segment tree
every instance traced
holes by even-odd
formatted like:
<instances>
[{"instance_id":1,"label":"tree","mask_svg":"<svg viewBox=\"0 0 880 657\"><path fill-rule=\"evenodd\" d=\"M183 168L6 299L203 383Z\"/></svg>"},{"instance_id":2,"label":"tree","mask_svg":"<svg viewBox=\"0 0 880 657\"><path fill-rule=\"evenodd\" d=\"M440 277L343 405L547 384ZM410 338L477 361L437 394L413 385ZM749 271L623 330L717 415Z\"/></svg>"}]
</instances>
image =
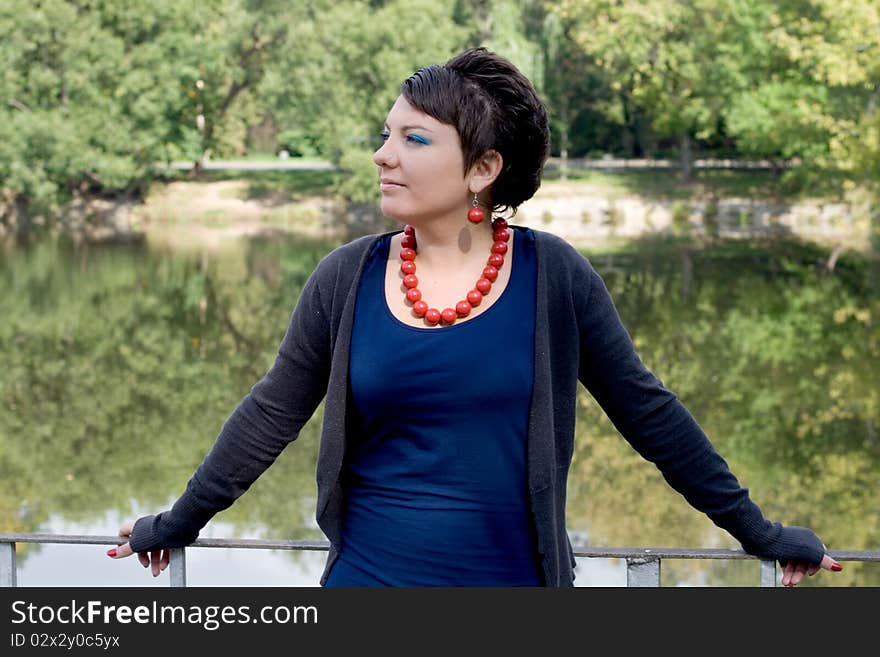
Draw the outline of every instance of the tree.
<instances>
[{"instance_id":1,"label":"tree","mask_svg":"<svg viewBox=\"0 0 880 657\"><path fill-rule=\"evenodd\" d=\"M550 11L571 24L574 41L605 73L609 85L618 95L621 117L642 113L650 118L652 128L660 138L678 138L683 173L688 174L694 139L701 143L730 137L742 155L783 160L798 158L815 169L844 171L860 182L877 177L880 146L880 119L876 110L880 98L880 8L870 0L821 0L774 2L767 0L697 0L687 3L670 0L647 0L636 2L556 0L547 4Z\"/></svg>"},{"instance_id":2,"label":"tree","mask_svg":"<svg viewBox=\"0 0 880 657\"><path fill-rule=\"evenodd\" d=\"M749 0L698 0L688 3L666 0L621 3L611 0L583 3L570 0L548 3L549 9L563 20L574 24L571 33L574 40L604 74L616 97L618 109L608 116L614 116L632 130L641 115L647 117L658 138L677 140L683 178L689 179L694 158L693 139L708 141L720 135L722 113L729 95L743 83L740 72L740 28L747 23L751 7Z\"/></svg>"},{"instance_id":3,"label":"tree","mask_svg":"<svg viewBox=\"0 0 880 657\"><path fill-rule=\"evenodd\" d=\"M466 31L451 20L453 5L452 0L393 0L374 7L362 1L320 4L307 18L286 25L290 36L259 90L281 131L290 130L314 146L319 154L342 166L344 173L338 191L343 197L356 202L374 201L378 194L371 154L378 144L384 118L399 93L399 84L419 67L447 60L463 42Z\"/></svg>"},{"instance_id":4,"label":"tree","mask_svg":"<svg viewBox=\"0 0 880 657\"><path fill-rule=\"evenodd\" d=\"M826 0L772 3L758 31L764 46L760 57L750 57L747 73L750 85L734 96L726 115L728 130L744 153L762 156L800 157L817 168L844 171L862 179L876 177L876 160L878 151L877 127L880 122L875 110L880 93L880 12L876 3L860 0L833 3Z\"/></svg>"},{"instance_id":5,"label":"tree","mask_svg":"<svg viewBox=\"0 0 880 657\"><path fill-rule=\"evenodd\" d=\"M35 4L26 0L11 0L0 6L0 51L6 74L0 82L0 178L8 213L23 217L57 212L61 204L79 193L138 194L155 174L154 163L184 158L199 163L207 153L234 148L243 141L243 130L234 130L245 98L261 79L267 58L284 39L285 22L275 23L274 12L290 3L243 0L206 0L194 8L171 0L133 0L127 3L51 0Z\"/></svg>"}]
</instances>

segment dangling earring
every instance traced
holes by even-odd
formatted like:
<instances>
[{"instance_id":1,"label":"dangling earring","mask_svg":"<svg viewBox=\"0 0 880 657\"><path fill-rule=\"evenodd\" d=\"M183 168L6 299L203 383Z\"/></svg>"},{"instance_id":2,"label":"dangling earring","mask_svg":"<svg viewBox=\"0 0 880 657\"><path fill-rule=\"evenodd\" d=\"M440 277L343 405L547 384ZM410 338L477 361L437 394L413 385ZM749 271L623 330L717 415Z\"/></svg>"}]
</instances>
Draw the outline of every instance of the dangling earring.
<instances>
[{"instance_id":1,"label":"dangling earring","mask_svg":"<svg viewBox=\"0 0 880 657\"><path fill-rule=\"evenodd\" d=\"M467 216L469 221L475 224L478 224L482 222L484 218L484 213L482 209L478 205L478 200L476 192L473 199L473 207L469 211Z\"/></svg>"}]
</instances>

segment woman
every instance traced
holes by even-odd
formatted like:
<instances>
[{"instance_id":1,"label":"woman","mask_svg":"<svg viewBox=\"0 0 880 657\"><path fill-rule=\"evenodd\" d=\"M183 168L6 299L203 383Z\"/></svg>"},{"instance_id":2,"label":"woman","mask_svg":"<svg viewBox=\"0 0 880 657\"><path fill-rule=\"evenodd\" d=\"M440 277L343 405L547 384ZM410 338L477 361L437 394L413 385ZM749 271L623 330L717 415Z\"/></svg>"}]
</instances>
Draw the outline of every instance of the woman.
<instances>
[{"instance_id":1,"label":"woman","mask_svg":"<svg viewBox=\"0 0 880 657\"><path fill-rule=\"evenodd\" d=\"M442 66L423 67L406 81L386 120L382 146L375 153L384 214L404 224L404 230L360 238L333 251L321 261L305 285L273 366L228 418L214 446L171 510L124 525L119 533L130 540L108 554L120 559L135 552L155 576L168 565L167 548L189 545L214 514L232 504L296 436L322 399L326 400L317 473L317 521L332 545L321 583L326 586L413 585L572 586L575 562L564 523L567 476L573 449L577 384L582 381L623 435L694 506L739 540L749 553L783 562L782 584L793 585L820 568L841 570L812 530L767 521L683 405L641 362L600 277L573 247L549 233L509 225L497 215L515 209L537 191L550 142L546 111L530 82L508 61L481 48L466 50Z\"/></svg>"}]
</instances>

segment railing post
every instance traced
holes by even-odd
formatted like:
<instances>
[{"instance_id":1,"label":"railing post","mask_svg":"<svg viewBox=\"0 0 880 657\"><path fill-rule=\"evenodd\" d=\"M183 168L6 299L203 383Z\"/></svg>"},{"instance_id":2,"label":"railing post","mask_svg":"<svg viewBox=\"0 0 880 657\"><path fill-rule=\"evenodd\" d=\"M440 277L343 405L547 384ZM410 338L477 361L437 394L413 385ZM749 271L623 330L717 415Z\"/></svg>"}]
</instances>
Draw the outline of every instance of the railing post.
<instances>
[{"instance_id":1,"label":"railing post","mask_svg":"<svg viewBox=\"0 0 880 657\"><path fill-rule=\"evenodd\" d=\"M170 587L186 587L186 565L185 548L171 548L169 556Z\"/></svg>"},{"instance_id":2,"label":"railing post","mask_svg":"<svg viewBox=\"0 0 880 657\"><path fill-rule=\"evenodd\" d=\"M640 558L627 558L627 587L660 587L660 558Z\"/></svg>"},{"instance_id":3,"label":"railing post","mask_svg":"<svg viewBox=\"0 0 880 657\"><path fill-rule=\"evenodd\" d=\"M17 587L16 550L16 542L2 542L0 545L0 587Z\"/></svg>"},{"instance_id":4,"label":"railing post","mask_svg":"<svg viewBox=\"0 0 880 657\"><path fill-rule=\"evenodd\" d=\"M776 564L775 560L761 560L760 567L760 587L776 587Z\"/></svg>"}]
</instances>

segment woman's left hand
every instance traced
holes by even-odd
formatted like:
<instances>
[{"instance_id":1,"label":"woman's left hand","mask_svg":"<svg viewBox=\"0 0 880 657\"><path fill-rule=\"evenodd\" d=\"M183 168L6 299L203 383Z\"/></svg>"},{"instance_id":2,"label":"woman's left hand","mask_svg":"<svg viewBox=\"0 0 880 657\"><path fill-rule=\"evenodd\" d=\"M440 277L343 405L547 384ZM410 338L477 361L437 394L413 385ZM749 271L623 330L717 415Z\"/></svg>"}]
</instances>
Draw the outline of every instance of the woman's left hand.
<instances>
[{"instance_id":1,"label":"woman's left hand","mask_svg":"<svg viewBox=\"0 0 880 657\"><path fill-rule=\"evenodd\" d=\"M831 570L837 572L843 569L839 563L826 553L819 565L792 561L788 562L783 566L782 581L782 585L787 587L796 586L803 578L806 575L812 576L821 569Z\"/></svg>"}]
</instances>

